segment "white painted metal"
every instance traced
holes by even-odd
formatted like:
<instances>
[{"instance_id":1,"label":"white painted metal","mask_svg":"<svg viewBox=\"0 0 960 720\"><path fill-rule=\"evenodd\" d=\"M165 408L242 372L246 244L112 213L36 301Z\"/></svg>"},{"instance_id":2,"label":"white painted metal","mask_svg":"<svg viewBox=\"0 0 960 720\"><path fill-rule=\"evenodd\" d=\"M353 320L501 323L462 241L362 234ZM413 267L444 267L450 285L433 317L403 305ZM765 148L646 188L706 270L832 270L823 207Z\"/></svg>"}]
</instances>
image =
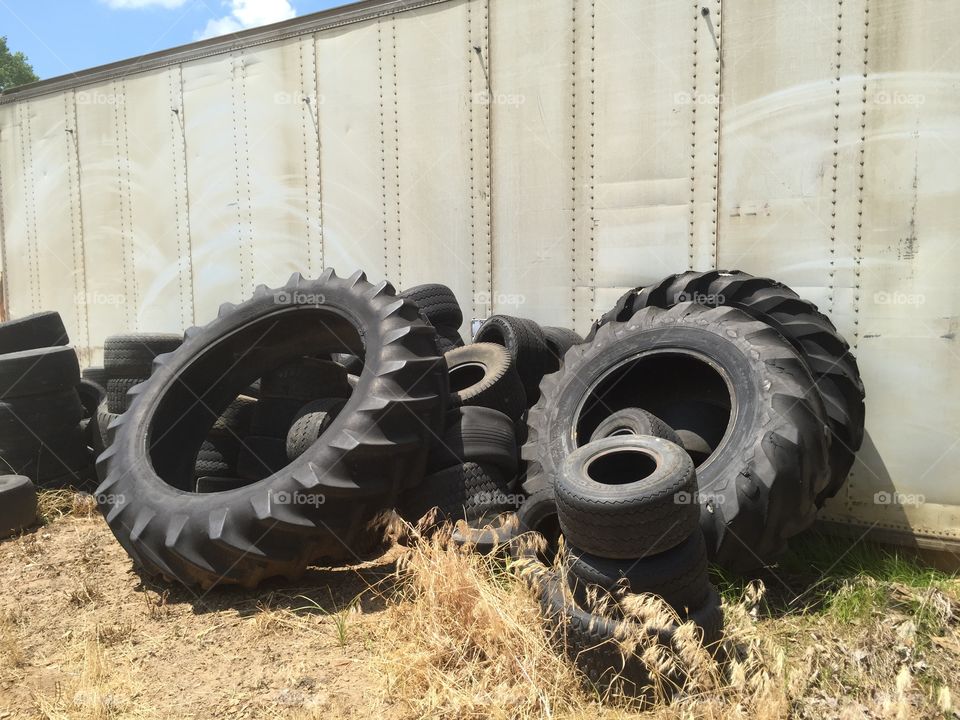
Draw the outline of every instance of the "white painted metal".
<instances>
[{"instance_id":1,"label":"white painted metal","mask_svg":"<svg viewBox=\"0 0 960 720\"><path fill-rule=\"evenodd\" d=\"M221 302L242 300L257 283L278 284L296 269L315 275L324 266L408 285L439 279L454 288L468 314L514 313L582 330L624 290L686 268L733 267L782 279L828 312L855 348L868 390L867 440L846 489L823 513L826 519L960 541L960 488L945 479L960 460L960 361L955 338L960 322L960 250L952 235L959 222L960 47L951 36L948 0L820 0L794 5L747 0L423 0L416 2L372 2L162 54L0 96L0 221L5 308L12 317L51 307L59 310L86 358L97 358L105 335L128 330L171 330L212 318ZM877 503L877 492L923 496L924 503Z\"/></svg>"}]
</instances>

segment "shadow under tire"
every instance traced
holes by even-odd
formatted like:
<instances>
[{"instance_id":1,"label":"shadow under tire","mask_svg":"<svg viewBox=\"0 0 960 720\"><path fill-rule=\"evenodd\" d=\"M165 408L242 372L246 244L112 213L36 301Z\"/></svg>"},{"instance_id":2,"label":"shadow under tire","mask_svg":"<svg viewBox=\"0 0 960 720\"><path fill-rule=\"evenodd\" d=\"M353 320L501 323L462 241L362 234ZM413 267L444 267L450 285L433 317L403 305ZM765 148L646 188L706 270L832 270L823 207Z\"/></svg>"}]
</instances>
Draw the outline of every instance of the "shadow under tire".
<instances>
[{"instance_id":1,"label":"shadow under tire","mask_svg":"<svg viewBox=\"0 0 960 720\"><path fill-rule=\"evenodd\" d=\"M395 503L402 490L421 480L431 438L441 429L449 393L446 365L435 349L435 330L420 318L414 302L396 297L390 283L371 284L361 271L342 279L329 269L314 281L294 274L283 288L258 287L251 299L238 305L222 304L217 318L204 327L188 329L184 344L174 353L157 357L150 380L132 391L138 396L130 411L118 418L114 443L97 460L99 507L119 542L144 572L203 587L230 583L252 588L268 577L298 578L310 563L320 558L341 558L370 521ZM365 362L357 387L321 442L315 443L302 455L262 481L222 492L194 493L194 459L210 425L210 412L220 415L251 382L296 357L332 352L363 355ZM306 304L317 295L325 299L323 304ZM226 362L242 353L243 362Z\"/></svg>"}]
</instances>

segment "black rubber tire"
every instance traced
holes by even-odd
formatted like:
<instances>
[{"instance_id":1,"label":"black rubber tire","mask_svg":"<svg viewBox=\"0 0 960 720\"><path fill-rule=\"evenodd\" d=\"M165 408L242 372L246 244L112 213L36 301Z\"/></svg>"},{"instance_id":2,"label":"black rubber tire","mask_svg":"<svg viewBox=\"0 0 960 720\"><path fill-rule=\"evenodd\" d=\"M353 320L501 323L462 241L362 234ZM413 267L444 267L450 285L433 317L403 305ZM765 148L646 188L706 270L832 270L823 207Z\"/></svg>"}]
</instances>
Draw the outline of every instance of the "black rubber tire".
<instances>
[{"instance_id":1,"label":"black rubber tire","mask_svg":"<svg viewBox=\"0 0 960 720\"><path fill-rule=\"evenodd\" d=\"M402 491L421 480L431 439L441 431L449 393L446 365L435 350L436 330L421 320L414 302L397 298L390 283L370 284L362 271L341 279L329 268L315 281L294 274L282 289L257 288L252 299L238 305L223 304L217 318L204 327L187 330L185 344L175 353L158 357L151 380L135 390L139 395L130 412L120 417L114 443L98 459L100 509L122 546L146 573L162 575L190 586L237 584L252 588L268 577L297 578L316 559L350 557L351 544L377 515L394 506ZM259 482L226 492L196 494L193 476L194 458L209 426L209 415L195 398L220 413L253 381L292 358L333 352L365 355L365 365L357 388L320 443L275 474ZM280 504L280 494L305 500Z\"/></svg>"},{"instance_id":2,"label":"black rubber tire","mask_svg":"<svg viewBox=\"0 0 960 720\"><path fill-rule=\"evenodd\" d=\"M455 295L450 288L441 284L423 284L403 290L398 296L412 299L417 305L425 319L439 329L444 327L456 330L460 328L463 322L463 314Z\"/></svg>"},{"instance_id":3,"label":"black rubber tire","mask_svg":"<svg viewBox=\"0 0 960 720\"><path fill-rule=\"evenodd\" d=\"M237 473L237 464L242 442L239 437L211 433L202 444L198 452L195 464L195 476L199 478L204 476L213 477L234 477Z\"/></svg>"},{"instance_id":4,"label":"black rubber tire","mask_svg":"<svg viewBox=\"0 0 960 720\"><path fill-rule=\"evenodd\" d=\"M807 368L791 346L774 329L733 308L710 308L687 302L667 310L652 307L641 310L626 323L608 323L599 330L593 342L572 348L561 371L545 379L543 400L529 412L529 438L521 453L528 463L525 489L530 493L548 483L567 455L576 448L577 428L584 421L580 408L614 368L639 368L644 353L691 353L682 357L706 358L730 378L736 414L710 458L697 468L701 521L710 557L729 570L746 572L774 559L785 547L788 539L810 525L816 516L815 489L828 469L827 458L828 431L825 412ZM603 407L610 412L639 404L637 395L656 389L665 399L684 387L657 387L658 381L638 382L633 389L618 387L618 396L605 398ZM679 432L680 427L663 407L645 405ZM582 429L588 437L593 428Z\"/></svg>"},{"instance_id":5,"label":"black rubber tire","mask_svg":"<svg viewBox=\"0 0 960 720\"><path fill-rule=\"evenodd\" d=\"M56 435L48 435L29 443L25 442L14 450L6 450L0 457L0 467L9 474L24 475L31 478L39 485L44 485L45 481L63 476L74 476L89 467L92 461L92 457L79 423Z\"/></svg>"},{"instance_id":6,"label":"black rubber tire","mask_svg":"<svg viewBox=\"0 0 960 720\"><path fill-rule=\"evenodd\" d=\"M445 354L456 348L464 346L464 342L458 331L455 329L444 327L437 327L438 336L437 340L439 353Z\"/></svg>"},{"instance_id":7,"label":"black rubber tire","mask_svg":"<svg viewBox=\"0 0 960 720\"><path fill-rule=\"evenodd\" d=\"M195 488L195 493L216 493L239 489L252 484L252 481L246 479L233 477L207 476L197 477Z\"/></svg>"},{"instance_id":8,"label":"black rubber tire","mask_svg":"<svg viewBox=\"0 0 960 720\"><path fill-rule=\"evenodd\" d=\"M603 558L571 548L570 555L570 574L586 587L593 585L618 594L624 591L637 594L648 593L657 595L679 612L684 613L689 609L699 608L706 600L711 588L707 573L706 545L701 531L697 527L688 537L675 547L660 553L636 560L614 560Z\"/></svg>"},{"instance_id":9,"label":"black rubber tire","mask_svg":"<svg viewBox=\"0 0 960 720\"><path fill-rule=\"evenodd\" d=\"M104 343L104 367L107 373L108 379L129 378L145 378L151 375L154 359L159 355L174 352L183 342L183 336L175 334L142 333L108 336Z\"/></svg>"},{"instance_id":10,"label":"black rubber tire","mask_svg":"<svg viewBox=\"0 0 960 720\"><path fill-rule=\"evenodd\" d=\"M0 399L33 395L41 395L75 388L80 380L80 372L76 351L71 347L63 346L32 349L0 355Z\"/></svg>"},{"instance_id":11,"label":"black rubber tire","mask_svg":"<svg viewBox=\"0 0 960 720\"><path fill-rule=\"evenodd\" d=\"M509 353L503 346L492 343L474 343L451 351L444 355L448 368L453 396L452 404L456 407L463 406L485 407L500 411L515 421L520 418L526 407L526 399L522 383Z\"/></svg>"},{"instance_id":12,"label":"black rubber tire","mask_svg":"<svg viewBox=\"0 0 960 720\"><path fill-rule=\"evenodd\" d=\"M640 408L625 408L614 413L601 422L589 437L591 442L617 435L647 435L664 439L683 447L680 436L668 425L656 416L649 412Z\"/></svg>"},{"instance_id":13,"label":"black rubber tire","mask_svg":"<svg viewBox=\"0 0 960 720\"><path fill-rule=\"evenodd\" d=\"M104 400L98 408L96 416L97 434L95 437L96 443L92 446L98 454L102 452L112 443L115 436L116 428L115 422L120 416L120 414L110 412L107 404Z\"/></svg>"},{"instance_id":14,"label":"black rubber tire","mask_svg":"<svg viewBox=\"0 0 960 720\"><path fill-rule=\"evenodd\" d=\"M93 366L82 369L81 374L81 378L89 381L99 386L105 390L109 377L104 367Z\"/></svg>"},{"instance_id":15,"label":"black rubber tire","mask_svg":"<svg viewBox=\"0 0 960 720\"><path fill-rule=\"evenodd\" d=\"M324 398L346 398L350 396L351 389L347 381L347 373L343 366L334 361L305 357L293 363L287 364L264 375L260 384L260 400L288 398L296 399L304 403Z\"/></svg>"},{"instance_id":16,"label":"black rubber tire","mask_svg":"<svg viewBox=\"0 0 960 720\"><path fill-rule=\"evenodd\" d=\"M331 359L344 367L349 375L358 376L362 374L364 364L362 358L358 356L350 354L332 354Z\"/></svg>"},{"instance_id":17,"label":"black rubber tire","mask_svg":"<svg viewBox=\"0 0 960 720\"><path fill-rule=\"evenodd\" d=\"M223 435L240 438L250 434L252 418L259 400L245 395L241 395L233 400L211 427L209 433L211 435Z\"/></svg>"},{"instance_id":18,"label":"black rubber tire","mask_svg":"<svg viewBox=\"0 0 960 720\"><path fill-rule=\"evenodd\" d=\"M615 436L584 445L568 455L556 479L555 488L559 521L568 544L588 553L611 559L642 559L677 546L699 526L699 508L695 501L697 487L694 466L686 452L676 444L651 436Z\"/></svg>"},{"instance_id":19,"label":"black rubber tire","mask_svg":"<svg viewBox=\"0 0 960 720\"><path fill-rule=\"evenodd\" d=\"M504 315L493 315L482 324L474 338L474 343L494 343L506 347L513 361L522 383L528 407L536 402L540 396L539 386L543 376L556 370L554 354L548 349L541 327L531 320Z\"/></svg>"},{"instance_id":20,"label":"black rubber tire","mask_svg":"<svg viewBox=\"0 0 960 720\"><path fill-rule=\"evenodd\" d=\"M515 513L508 512L504 513L495 512L483 514L477 519L456 524L451 535L451 541L455 544L476 554L483 555L490 555L495 553L505 556L510 553L512 543L518 536Z\"/></svg>"},{"instance_id":21,"label":"black rubber tire","mask_svg":"<svg viewBox=\"0 0 960 720\"><path fill-rule=\"evenodd\" d=\"M288 432L286 438L285 450L288 460L294 460L308 450L322 435L332 423L346 402L343 398L327 398L313 401L303 406L296 414Z\"/></svg>"},{"instance_id":22,"label":"black rubber tire","mask_svg":"<svg viewBox=\"0 0 960 720\"><path fill-rule=\"evenodd\" d=\"M20 475L5 475L0 477L0 537L6 537L30 526L35 522L37 511L37 495L36 490L30 478Z\"/></svg>"},{"instance_id":23,"label":"black rubber tire","mask_svg":"<svg viewBox=\"0 0 960 720\"><path fill-rule=\"evenodd\" d=\"M406 493L398 507L399 514L409 522L416 523L436 507L435 524L460 520L473 520L487 513L509 510L509 495L506 483L498 469L468 462L429 475L416 487Z\"/></svg>"},{"instance_id":24,"label":"black rubber tire","mask_svg":"<svg viewBox=\"0 0 960 720\"><path fill-rule=\"evenodd\" d=\"M0 354L12 353L35 349L63 346L69 343L68 335L59 313L55 311L45 311L20 318L0 323Z\"/></svg>"},{"instance_id":25,"label":"black rubber tire","mask_svg":"<svg viewBox=\"0 0 960 720\"><path fill-rule=\"evenodd\" d=\"M558 370L563 361L563 358L568 350L575 345L582 344L584 341L582 337L572 330L561 327L544 326L542 330L544 341L547 347L554 359L554 363L551 366L551 372Z\"/></svg>"},{"instance_id":26,"label":"black rubber tire","mask_svg":"<svg viewBox=\"0 0 960 720\"><path fill-rule=\"evenodd\" d=\"M76 388L76 393L82 406L82 418L92 418L96 413L96 409L106 398L106 388L86 379L81 379Z\"/></svg>"},{"instance_id":27,"label":"black rubber tire","mask_svg":"<svg viewBox=\"0 0 960 720\"><path fill-rule=\"evenodd\" d=\"M111 378L107 384L107 402L110 412L117 414L122 414L128 411L133 398L129 395L129 391L134 387L140 384L147 382L147 378Z\"/></svg>"},{"instance_id":28,"label":"black rubber tire","mask_svg":"<svg viewBox=\"0 0 960 720\"><path fill-rule=\"evenodd\" d=\"M809 368L825 407L833 439L830 448L830 476L823 478L817 490L817 506L821 505L842 487L862 443L864 430L864 388L856 360L847 343L827 316L820 312L815 304L805 300L788 287L772 279L753 276L745 272L716 270L705 272L687 272L670 276L635 293L627 304L629 314L649 306L666 308L689 299L710 306L734 307L771 326L793 346Z\"/></svg>"},{"instance_id":29,"label":"black rubber tire","mask_svg":"<svg viewBox=\"0 0 960 720\"><path fill-rule=\"evenodd\" d=\"M427 472L434 472L466 462L471 462L498 468L508 483L516 476L519 463L519 449L516 441L513 421L504 413L485 407L468 406L451 410L447 429L431 451L428 461Z\"/></svg>"},{"instance_id":30,"label":"black rubber tire","mask_svg":"<svg viewBox=\"0 0 960 720\"><path fill-rule=\"evenodd\" d=\"M0 453L7 451L16 452L20 443L32 444L46 437L64 432L77 425L84 416L84 409L77 390L69 389L42 395L36 395L11 398L0 402Z\"/></svg>"}]
</instances>

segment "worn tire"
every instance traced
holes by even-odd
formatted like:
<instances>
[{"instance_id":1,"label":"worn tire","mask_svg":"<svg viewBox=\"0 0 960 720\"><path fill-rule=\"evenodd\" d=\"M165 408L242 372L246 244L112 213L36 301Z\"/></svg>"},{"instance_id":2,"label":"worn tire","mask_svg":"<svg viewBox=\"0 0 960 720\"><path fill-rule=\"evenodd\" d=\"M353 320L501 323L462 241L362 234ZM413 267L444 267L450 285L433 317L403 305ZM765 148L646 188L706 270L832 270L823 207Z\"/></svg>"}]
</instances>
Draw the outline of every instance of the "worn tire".
<instances>
[{"instance_id":1,"label":"worn tire","mask_svg":"<svg viewBox=\"0 0 960 720\"><path fill-rule=\"evenodd\" d=\"M540 398L539 386L543 377L556 369L554 356L549 349L540 326L531 320L504 315L493 315L482 324L474 338L474 343L494 343L506 347L513 361L522 383L528 407L533 404Z\"/></svg>"},{"instance_id":2,"label":"worn tire","mask_svg":"<svg viewBox=\"0 0 960 720\"><path fill-rule=\"evenodd\" d=\"M345 399L339 398L329 398L312 401L305 405L298 411L288 432L287 431L285 450L287 458L292 461L304 453L318 440L331 424L345 404Z\"/></svg>"},{"instance_id":3,"label":"worn tire","mask_svg":"<svg viewBox=\"0 0 960 720\"><path fill-rule=\"evenodd\" d=\"M550 367L550 372L555 372L560 366L567 351L574 346L583 343L583 338L578 334L572 330L566 328L546 326L541 328L545 344L550 352L554 359Z\"/></svg>"},{"instance_id":4,"label":"worn tire","mask_svg":"<svg viewBox=\"0 0 960 720\"><path fill-rule=\"evenodd\" d=\"M437 328L438 335L437 342L439 351L444 354L456 348L465 346L462 338L457 330L443 326Z\"/></svg>"},{"instance_id":5,"label":"worn tire","mask_svg":"<svg viewBox=\"0 0 960 720\"><path fill-rule=\"evenodd\" d=\"M669 276L657 283L636 291L627 305L631 314L645 307L667 308L685 300L693 300L709 306L734 307L771 326L792 345L809 368L824 404L833 438L830 448L830 475L823 478L817 489L817 506L836 494L845 481L863 439L864 427L864 388L856 360L847 343L827 316L820 312L815 304L805 300L788 287L772 279L753 276L745 272L716 270L705 272L687 272Z\"/></svg>"},{"instance_id":6,"label":"worn tire","mask_svg":"<svg viewBox=\"0 0 960 720\"><path fill-rule=\"evenodd\" d=\"M568 455L556 480L555 488L559 521L568 544L588 553L612 559L644 558L673 548L698 528L699 507L690 500L696 496L696 476L692 461L683 449L668 441L650 436L616 436L587 444Z\"/></svg>"},{"instance_id":7,"label":"worn tire","mask_svg":"<svg viewBox=\"0 0 960 720\"><path fill-rule=\"evenodd\" d=\"M668 387L647 372L652 360L675 369L677 357L699 370L715 364L730 379L728 400L737 410L710 457L697 468L702 527L711 558L729 570L746 571L771 561L785 548L788 539L812 524L816 512L815 489L828 471L827 448L829 437L825 412L806 365L776 330L734 308L709 308L689 302L667 310L646 307L624 323L611 322L601 327L593 342L572 348L561 371L545 379L543 400L529 412L530 435L521 455L528 461L528 478L524 486L529 493L548 483L567 455L576 448L576 436L589 436L593 427L582 426L591 411L577 409L623 374L633 372L638 381L629 388L618 386L617 397L607 396L593 406L609 414L625 406L643 406L680 432L681 428L669 414L675 395L692 389L680 379Z\"/></svg>"},{"instance_id":8,"label":"worn tire","mask_svg":"<svg viewBox=\"0 0 960 720\"><path fill-rule=\"evenodd\" d=\"M241 439L235 436L214 434L211 433L202 443L197 455L194 472L197 478L205 476L214 477L235 477L238 458L242 443Z\"/></svg>"},{"instance_id":9,"label":"worn tire","mask_svg":"<svg viewBox=\"0 0 960 720\"><path fill-rule=\"evenodd\" d=\"M223 304L217 318L204 327L187 330L185 343L174 353L157 357L150 381L134 390L138 397L130 411L119 419L115 442L99 457L99 507L118 540L145 573L165 576L192 587L236 583L250 588L269 577L297 578L313 560L348 557L351 544L378 514L393 506L402 491L421 480L431 437L441 431L449 390L446 365L435 350L436 330L421 320L414 302L396 297L389 283L371 284L361 271L341 279L329 268L317 280L306 280L296 273L281 290L259 286L251 299L239 305ZM219 414L256 378L294 357L332 353L363 354L366 362L357 388L327 432L328 436L279 472L259 482L233 490L201 494L192 493L195 456L210 424L209 413L193 404L195 394ZM279 493L304 499L296 503L275 503ZM283 306L275 301L280 292L291 300ZM323 296L322 305L299 300ZM243 354L242 362L232 364L226 360Z\"/></svg>"},{"instance_id":10,"label":"worn tire","mask_svg":"<svg viewBox=\"0 0 960 720\"><path fill-rule=\"evenodd\" d=\"M32 525L36 519L37 509L37 494L33 483L28 477L19 475L0 476L0 537L6 537Z\"/></svg>"},{"instance_id":11,"label":"worn tire","mask_svg":"<svg viewBox=\"0 0 960 720\"><path fill-rule=\"evenodd\" d=\"M147 381L147 378L111 378L107 384L107 404L110 412L117 414L124 414L129 408L133 398L129 396L130 390L134 387Z\"/></svg>"},{"instance_id":12,"label":"worn tire","mask_svg":"<svg viewBox=\"0 0 960 720\"><path fill-rule=\"evenodd\" d=\"M47 435L28 443L24 443L14 450L6 450L0 457L0 464L9 474L24 475L31 478L39 486L45 486L49 480L63 476L73 477L81 475L90 466L92 458L82 430L79 423L54 436Z\"/></svg>"},{"instance_id":13,"label":"worn tire","mask_svg":"<svg viewBox=\"0 0 960 720\"><path fill-rule=\"evenodd\" d=\"M175 351L183 342L183 336L174 334L160 334L144 333L109 336L104 343L104 367L109 379L126 378L149 378L155 356Z\"/></svg>"},{"instance_id":14,"label":"worn tire","mask_svg":"<svg viewBox=\"0 0 960 720\"><path fill-rule=\"evenodd\" d=\"M398 508L401 517L415 524L436 507L436 523L475 519L487 513L509 509L507 485L498 469L469 462L428 475L417 487L406 492Z\"/></svg>"},{"instance_id":15,"label":"worn tire","mask_svg":"<svg viewBox=\"0 0 960 720\"><path fill-rule=\"evenodd\" d=\"M614 413L601 422L589 437L591 442L618 435L647 435L662 438L683 447L680 436L668 425L656 416L649 412L640 408L625 408Z\"/></svg>"},{"instance_id":16,"label":"worn tire","mask_svg":"<svg viewBox=\"0 0 960 720\"><path fill-rule=\"evenodd\" d=\"M259 400L245 395L241 395L234 399L212 425L209 432L210 435L222 435L240 438L250 434L252 418Z\"/></svg>"},{"instance_id":17,"label":"worn tire","mask_svg":"<svg viewBox=\"0 0 960 720\"><path fill-rule=\"evenodd\" d=\"M98 406L96 417L96 433L94 437L95 442L93 447L97 454L101 453L112 443L115 436L116 425L116 421L120 416L119 414L110 412L106 400Z\"/></svg>"},{"instance_id":18,"label":"worn tire","mask_svg":"<svg viewBox=\"0 0 960 720\"><path fill-rule=\"evenodd\" d=\"M67 346L58 346L33 349L0 355L0 399L45 394L74 389L80 380L79 364L75 350Z\"/></svg>"},{"instance_id":19,"label":"worn tire","mask_svg":"<svg viewBox=\"0 0 960 720\"><path fill-rule=\"evenodd\" d=\"M463 322L463 314L455 295L450 288L441 284L423 284L404 290L397 295L413 300L417 305L425 319L438 328L444 327L458 330Z\"/></svg>"},{"instance_id":20,"label":"worn tire","mask_svg":"<svg viewBox=\"0 0 960 720\"><path fill-rule=\"evenodd\" d=\"M524 389L509 352L503 346L492 343L474 343L451 351L444 355L448 368L454 406L470 406L485 407L500 411L515 421L519 419L525 410L526 404Z\"/></svg>"},{"instance_id":21,"label":"worn tire","mask_svg":"<svg viewBox=\"0 0 960 720\"><path fill-rule=\"evenodd\" d=\"M104 367L96 366L81 369L81 378L89 381L99 386L105 390L106 388L107 381L109 377Z\"/></svg>"},{"instance_id":22,"label":"worn tire","mask_svg":"<svg viewBox=\"0 0 960 720\"><path fill-rule=\"evenodd\" d=\"M468 462L497 467L509 482L515 477L519 462L519 451L515 437L513 421L503 413L489 408L469 406L453 409L449 415L449 426L431 451L428 461L428 472L433 472Z\"/></svg>"},{"instance_id":23,"label":"worn tire","mask_svg":"<svg viewBox=\"0 0 960 720\"><path fill-rule=\"evenodd\" d=\"M678 545L663 552L640 559L622 560L613 560L586 553L572 547L570 553L570 574L586 587L595 586L616 594L623 592L656 594L680 613L700 607L707 598L711 587L707 573L706 545L699 529L695 529L689 536Z\"/></svg>"},{"instance_id":24,"label":"worn tire","mask_svg":"<svg viewBox=\"0 0 960 720\"><path fill-rule=\"evenodd\" d=\"M76 388L76 394L82 407L82 418L92 418L96 413L96 409L107 397L105 387L99 385L87 379L81 379Z\"/></svg>"},{"instance_id":25,"label":"worn tire","mask_svg":"<svg viewBox=\"0 0 960 720\"><path fill-rule=\"evenodd\" d=\"M0 323L0 354L12 353L35 349L63 346L69 343L68 335L59 313L55 311L45 311L20 318Z\"/></svg>"},{"instance_id":26,"label":"worn tire","mask_svg":"<svg viewBox=\"0 0 960 720\"><path fill-rule=\"evenodd\" d=\"M84 416L84 408L77 390L69 389L46 394L10 398L0 402L0 453L7 451L16 452L20 444L30 444L49 436L55 436L77 425Z\"/></svg>"}]
</instances>

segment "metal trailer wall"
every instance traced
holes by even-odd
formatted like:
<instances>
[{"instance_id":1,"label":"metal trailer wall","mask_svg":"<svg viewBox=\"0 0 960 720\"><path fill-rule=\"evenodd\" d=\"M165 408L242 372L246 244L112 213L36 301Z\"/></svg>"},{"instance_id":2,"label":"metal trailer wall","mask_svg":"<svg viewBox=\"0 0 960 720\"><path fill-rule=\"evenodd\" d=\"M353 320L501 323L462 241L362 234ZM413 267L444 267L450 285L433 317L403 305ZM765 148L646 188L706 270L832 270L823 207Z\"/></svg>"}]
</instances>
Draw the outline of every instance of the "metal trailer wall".
<instances>
[{"instance_id":1,"label":"metal trailer wall","mask_svg":"<svg viewBox=\"0 0 960 720\"><path fill-rule=\"evenodd\" d=\"M0 97L0 209L4 298L11 317L50 308L60 310L85 363L99 359L105 335L128 331L174 331L212 319L220 302L244 300L258 283L281 284L294 270L316 275L325 266L391 279L399 288L436 279L450 284L472 318L504 311L582 330L625 289L683 269L736 268L781 279L830 313L857 353L868 394L867 440L847 486L823 513L824 518L876 530L913 532L923 543L960 546L960 484L952 479L960 458L959 247L953 236L960 225L960 49L951 26L949 0L816 0L796 4L746 0L380 0L45 82Z\"/></svg>"}]
</instances>

